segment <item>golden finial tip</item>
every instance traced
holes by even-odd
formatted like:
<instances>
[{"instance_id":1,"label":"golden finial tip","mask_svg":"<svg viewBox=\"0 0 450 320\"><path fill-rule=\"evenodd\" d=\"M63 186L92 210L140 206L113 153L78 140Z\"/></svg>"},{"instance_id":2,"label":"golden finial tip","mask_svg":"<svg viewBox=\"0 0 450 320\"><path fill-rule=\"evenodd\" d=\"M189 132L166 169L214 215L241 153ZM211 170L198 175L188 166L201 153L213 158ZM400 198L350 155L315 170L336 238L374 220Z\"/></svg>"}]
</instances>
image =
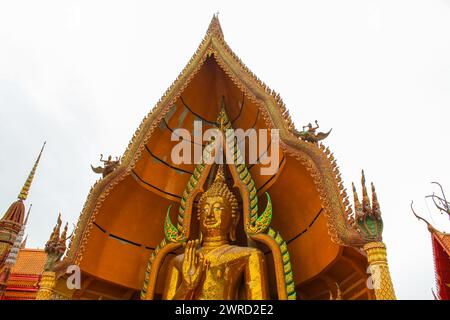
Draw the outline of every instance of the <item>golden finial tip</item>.
<instances>
[{"instance_id":1,"label":"golden finial tip","mask_svg":"<svg viewBox=\"0 0 450 320\"><path fill-rule=\"evenodd\" d=\"M32 183L38 165L45 146L46 145L46 141L45 141L38 156L32 169L18 196L19 199L22 200L26 200L28 195L28 193Z\"/></svg>"},{"instance_id":2,"label":"golden finial tip","mask_svg":"<svg viewBox=\"0 0 450 320\"><path fill-rule=\"evenodd\" d=\"M213 16L209 25L207 32L207 34L219 36L221 38L223 38L223 34L221 26L219 21L218 16L218 11L215 15L214 13Z\"/></svg>"}]
</instances>

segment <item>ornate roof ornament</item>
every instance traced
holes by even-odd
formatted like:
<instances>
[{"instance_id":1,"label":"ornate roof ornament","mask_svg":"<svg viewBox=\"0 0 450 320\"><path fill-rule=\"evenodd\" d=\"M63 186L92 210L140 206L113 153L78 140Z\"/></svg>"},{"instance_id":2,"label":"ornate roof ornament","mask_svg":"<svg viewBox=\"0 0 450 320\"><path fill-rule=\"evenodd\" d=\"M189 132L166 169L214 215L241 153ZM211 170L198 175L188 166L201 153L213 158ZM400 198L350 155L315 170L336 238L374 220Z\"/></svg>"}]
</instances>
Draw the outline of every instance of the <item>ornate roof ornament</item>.
<instances>
[{"instance_id":1,"label":"ornate roof ornament","mask_svg":"<svg viewBox=\"0 0 450 320\"><path fill-rule=\"evenodd\" d=\"M62 223L61 215L59 212L56 224L45 247L45 251L47 254L47 260L46 264L44 268L45 271L53 271L56 265L61 259L66 250L66 245L68 225L67 222L61 234L60 232Z\"/></svg>"},{"instance_id":2,"label":"ornate roof ornament","mask_svg":"<svg viewBox=\"0 0 450 320\"><path fill-rule=\"evenodd\" d=\"M120 164L121 160L121 157L116 157L116 159L112 161L112 157L111 155L105 160L103 159L103 155L102 153L99 161L103 163L103 167L101 166L95 167L91 165L91 167L92 171L98 174L102 174L103 178L114 171Z\"/></svg>"},{"instance_id":3,"label":"ornate roof ornament","mask_svg":"<svg viewBox=\"0 0 450 320\"><path fill-rule=\"evenodd\" d=\"M373 183L371 183L372 195L372 203L370 203L370 199L367 191L364 171L362 171L361 183L362 187L362 203L360 203L356 189L354 184L352 184L354 199L354 218L352 222L352 227L356 230L359 235L359 241L360 245L369 243L382 241L383 222L381 216L381 211Z\"/></svg>"},{"instance_id":4,"label":"ornate roof ornament","mask_svg":"<svg viewBox=\"0 0 450 320\"><path fill-rule=\"evenodd\" d=\"M212 19L207 30L207 34L214 35L219 38L224 39L224 35L218 18L218 13L217 13L215 14L214 14Z\"/></svg>"},{"instance_id":5,"label":"ornate roof ornament","mask_svg":"<svg viewBox=\"0 0 450 320\"><path fill-rule=\"evenodd\" d=\"M332 129L325 133L323 132L316 132L316 130L320 127L317 120L315 122L315 128L310 122L308 125L304 126L302 131L297 131L299 130L293 129L293 131L294 135L303 140L307 142L316 143L327 138L330 133L331 133Z\"/></svg>"}]
</instances>

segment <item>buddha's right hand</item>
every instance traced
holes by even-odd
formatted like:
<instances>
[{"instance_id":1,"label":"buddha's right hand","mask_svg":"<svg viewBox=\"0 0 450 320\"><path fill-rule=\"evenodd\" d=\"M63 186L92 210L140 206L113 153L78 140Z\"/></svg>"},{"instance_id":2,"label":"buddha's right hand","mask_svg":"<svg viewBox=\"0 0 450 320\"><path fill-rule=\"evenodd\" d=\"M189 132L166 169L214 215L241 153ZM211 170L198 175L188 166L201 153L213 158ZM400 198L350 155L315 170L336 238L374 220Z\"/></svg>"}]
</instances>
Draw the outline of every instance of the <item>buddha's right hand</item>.
<instances>
[{"instance_id":1,"label":"buddha's right hand","mask_svg":"<svg viewBox=\"0 0 450 320\"><path fill-rule=\"evenodd\" d=\"M182 271L183 281L186 288L190 290L194 290L197 286L201 278L204 264L204 257L202 253L195 251L199 243L199 240L192 240L187 242L185 249L184 257L182 267Z\"/></svg>"}]
</instances>

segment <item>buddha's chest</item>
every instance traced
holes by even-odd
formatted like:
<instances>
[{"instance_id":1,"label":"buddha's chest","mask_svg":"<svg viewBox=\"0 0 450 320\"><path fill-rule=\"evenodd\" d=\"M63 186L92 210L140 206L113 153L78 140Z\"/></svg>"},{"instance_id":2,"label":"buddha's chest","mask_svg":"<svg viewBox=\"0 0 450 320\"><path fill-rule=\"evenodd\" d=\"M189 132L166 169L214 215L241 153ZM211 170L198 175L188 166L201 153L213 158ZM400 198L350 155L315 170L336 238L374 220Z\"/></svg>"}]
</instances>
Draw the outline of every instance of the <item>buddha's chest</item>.
<instances>
[{"instance_id":1,"label":"buddha's chest","mask_svg":"<svg viewBox=\"0 0 450 320\"><path fill-rule=\"evenodd\" d=\"M231 255L206 255L204 268L205 278L210 279L217 281L232 281L240 276L244 270L247 262L247 258L240 256L235 256Z\"/></svg>"},{"instance_id":2,"label":"buddha's chest","mask_svg":"<svg viewBox=\"0 0 450 320\"><path fill-rule=\"evenodd\" d=\"M205 262L202 279L200 287L199 298L202 299L234 299L237 292L236 290L243 277L247 261L246 257L228 255L230 256L218 255L205 255Z\"/></svg>"}]
</instances>

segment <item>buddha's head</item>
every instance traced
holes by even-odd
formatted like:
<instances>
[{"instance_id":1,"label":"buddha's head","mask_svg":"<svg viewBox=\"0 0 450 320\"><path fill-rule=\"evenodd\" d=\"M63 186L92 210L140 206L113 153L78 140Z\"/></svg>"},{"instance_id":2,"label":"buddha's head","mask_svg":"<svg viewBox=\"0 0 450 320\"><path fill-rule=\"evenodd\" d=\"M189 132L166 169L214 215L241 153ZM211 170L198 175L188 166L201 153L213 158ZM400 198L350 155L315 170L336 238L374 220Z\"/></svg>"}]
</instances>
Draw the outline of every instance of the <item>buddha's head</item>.
<instances>
[{"instance_id":1,"label":"buddha's head","mask_svg":"<svg viewBox=\"0 0 450 320\"><path fill-rule=\"evenodd\" d=\"M236 197L226 184L222 166L220 166L213 183L206 192L204 192L200 198L198 208L198 218L201 232L203 237L225 237L230 234L230 240L234 241L236 227L239 217L238 210L238 205Z\"/></svg>"}]
</instances>

